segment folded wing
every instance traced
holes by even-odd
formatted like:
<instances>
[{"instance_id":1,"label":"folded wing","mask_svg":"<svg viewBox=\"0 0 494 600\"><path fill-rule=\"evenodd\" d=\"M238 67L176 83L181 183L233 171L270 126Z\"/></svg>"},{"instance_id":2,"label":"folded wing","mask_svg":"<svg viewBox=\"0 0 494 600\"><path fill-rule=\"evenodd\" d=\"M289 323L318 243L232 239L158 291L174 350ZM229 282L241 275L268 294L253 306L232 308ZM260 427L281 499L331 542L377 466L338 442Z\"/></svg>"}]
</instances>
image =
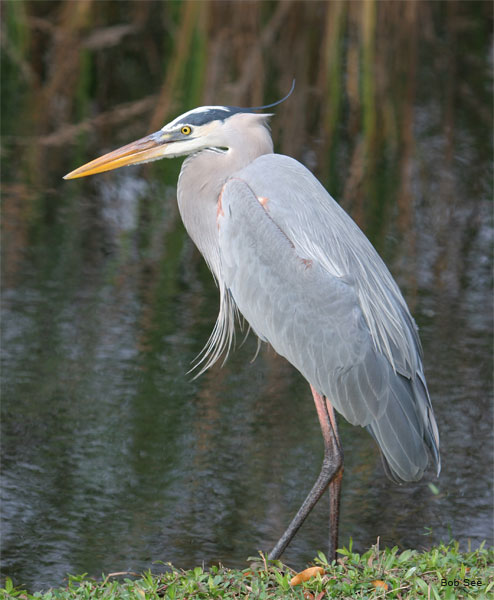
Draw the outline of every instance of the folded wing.
<instances>
[{"instance_id":1,"label":"folded wing","mask_svg":"<svg viewBox=\"0 0 494 600\"><path fill-rule=\"evenodd\" d=\"M351 423L367 427L378 443L384 455L387 473L397 481L419 480L428 464L428 447L439 469L438 434L422 370L420 344L415 325L397 286L373 247L351 219L334 201L310 172L294 159L272 154L260 157L229 180L223 190L218 218L218 225L222 273L229 294L256 334L294 365L315 388L327 396L337 410Z\"/></svg>"}]
</instances>

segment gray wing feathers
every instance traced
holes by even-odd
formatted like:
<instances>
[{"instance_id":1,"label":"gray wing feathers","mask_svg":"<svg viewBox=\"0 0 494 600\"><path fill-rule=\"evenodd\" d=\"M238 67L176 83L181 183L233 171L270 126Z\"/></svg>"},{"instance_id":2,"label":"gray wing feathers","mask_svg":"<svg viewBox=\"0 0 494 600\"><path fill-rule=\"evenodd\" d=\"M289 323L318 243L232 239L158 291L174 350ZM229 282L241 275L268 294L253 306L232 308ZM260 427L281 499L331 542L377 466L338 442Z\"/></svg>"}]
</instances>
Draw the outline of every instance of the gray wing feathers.
<instances>
[{"instance_id":1,"label":"gray wing feathers","mask_svg":"<svg viewBox=\"0 0 494 600\"><path fill-rule=\"evenodd\" d=\"M233 179L225 187L222 199L224 216L218 220L222 274L237 306L256 334L267 340L279 354L287 358L313 385L331 398L337 410L353 424L366 425L383 415L386 407L388 390L393 372L385 358L376 352L353 290L349 284L325 272L318 263L297 253L291 241L267 214L246 184Z\"/></svg>"},{"instance_id":2,"label":"gray wing feathers","mask_svg":"<svg viewBox=\"0 0 494 600\"><path fill-rule=\"evenodd\" d=\"M266 209L298 249L317 260L324 269L337 277L352 278L359 304L376 348L387 357L393 367L402 374L409 376L415 373L420 363L422 352L417 329L399 289L384 263L368 240L355 223L327 192L315 177L302 165L289 157L271 154L259 157L237 175L246 180L255 194L267 198Z\"/></svg>"},{"instance_id":3,"label":"gray wing feathers","mask_svg":"<svg viewBox=\"0 0 494 600\"><path fill-rule=\"evenodd\" d=\"M222 277L238 308L258 336L268 341L279 354L287 358L313 386L328 397L336 409L351 423L366 426L381 448L390 476L397 481L420 479L427 465L427 446L438 464L438 434L421 368L421 350L414 322L394 281L374 249L350 218L334 202L311 174L295 160L268 154L258 159L231 179L224 188L218 226ZM304 191L295 189L303 175ZM301 200L310 194L310 202L300 206ZM314 203L314 194L325 195ZM323 199L329 207L323 208ZM279 195L285 193L286 201Z\"/></svg>"},{"instance_id":4,"label":"gray wing feathers","mask_svg":"<svg viewBox=\"0 0 494 600\"><path fill-rule=\"evenodd\" d=\"M440 471L439 444L439 436L428 393L426 388L418 389L417 381L411 381L399 375L396 380L400 380L401 390L395 385L391 391L392 396L384 416L366 427L379 444L383 454L385 470L390 478L399 483L406 481L418 481L422 476L428 464L427 448L432 455L438 475Z\"/></svg>"}]
</instances>

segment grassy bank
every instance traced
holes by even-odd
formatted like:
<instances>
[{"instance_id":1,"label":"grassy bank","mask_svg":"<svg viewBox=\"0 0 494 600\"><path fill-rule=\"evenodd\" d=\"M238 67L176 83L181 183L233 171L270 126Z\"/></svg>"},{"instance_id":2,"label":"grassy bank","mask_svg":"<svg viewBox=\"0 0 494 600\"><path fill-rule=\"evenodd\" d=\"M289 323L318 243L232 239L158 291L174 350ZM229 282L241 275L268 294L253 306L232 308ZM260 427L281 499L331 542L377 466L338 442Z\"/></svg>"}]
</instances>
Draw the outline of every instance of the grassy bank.
<instances>
[{"instance_id":1,"label":"grassy bank","mask_svg":"<svg viewBox=\"0 0 494 600\"><path fill-rule=\"evenodd\" d=\"M308 600L322 600L326 598L396 598L401 600L422 598L439 599L478 599L491 597L494 590L494 549L483 546L471 552L460 552L456 542L447 546L441 545L425 552L410 550L401 552L396 548L380 550L376 545L362 555L352 552L351 547L340 550L337 562L330 565L320 552L313 565L320 567L312 577L298 585L292 585L295 572L278 561L269 562L262 556L251 560L250 566L243 570L234 570L221 566L214 566L208 569L197 567L187 572L171 566L161 575L112 574L98 581L83 576L70 577L65 587L31 594L19 587L15 589L9 579L0 591L0 598L57 600L76 599L171 599L267 599L298 598Z\"/></svg>"}]
</instances>

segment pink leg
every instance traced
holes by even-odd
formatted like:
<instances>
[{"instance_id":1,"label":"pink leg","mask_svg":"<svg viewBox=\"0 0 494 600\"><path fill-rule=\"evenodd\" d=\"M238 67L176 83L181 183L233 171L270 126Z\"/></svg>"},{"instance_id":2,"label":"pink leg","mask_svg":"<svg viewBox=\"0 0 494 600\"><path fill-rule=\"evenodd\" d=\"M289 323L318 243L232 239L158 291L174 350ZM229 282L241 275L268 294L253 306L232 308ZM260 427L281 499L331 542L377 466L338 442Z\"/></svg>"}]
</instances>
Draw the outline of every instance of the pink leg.
<instances>
[{"instance_id":1,"label":"pink leg","mask_svg":"<svg viewBox=\"0 0 494 600\"><path fill-rule=\"evenodd\" d=\"M343 469L343 455L339 440L334 410L329 401L311 386L313 396L322 432L324 443L324 457L321 471L312 489L289 526L268 556L271 560L279 558L295 535L312 509L329 485L330 489L330 513L329 560L334 560L338 541L339 505L340 492Z\"/></svg>"}]
</instances>

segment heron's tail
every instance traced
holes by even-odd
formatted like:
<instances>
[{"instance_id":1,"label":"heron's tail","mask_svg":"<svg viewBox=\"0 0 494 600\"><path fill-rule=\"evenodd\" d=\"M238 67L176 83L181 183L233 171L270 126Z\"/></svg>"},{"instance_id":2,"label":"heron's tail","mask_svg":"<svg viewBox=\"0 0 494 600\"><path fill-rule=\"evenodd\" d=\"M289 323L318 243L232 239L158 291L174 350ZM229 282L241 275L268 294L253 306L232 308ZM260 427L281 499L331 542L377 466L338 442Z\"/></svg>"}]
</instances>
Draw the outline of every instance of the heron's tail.
<instances>
[{"instance_id":1,"label":"heron's tail","mask_svg":"<svg viewBox=\"0 0 494 600\"><path fill-rule=\"evenodd\" d=\"M384 468L388 477L397 483L420 480L429 463L429 452L436 467L436 473L438 477L441 468L439 450L439 434L430 399L424 378L421 373L417 373L416 378L411 380L398 374L393 383L385 412L381 417L369 424L367 428L378 444L382 453Z\"/></svg>"}]
</instances>

